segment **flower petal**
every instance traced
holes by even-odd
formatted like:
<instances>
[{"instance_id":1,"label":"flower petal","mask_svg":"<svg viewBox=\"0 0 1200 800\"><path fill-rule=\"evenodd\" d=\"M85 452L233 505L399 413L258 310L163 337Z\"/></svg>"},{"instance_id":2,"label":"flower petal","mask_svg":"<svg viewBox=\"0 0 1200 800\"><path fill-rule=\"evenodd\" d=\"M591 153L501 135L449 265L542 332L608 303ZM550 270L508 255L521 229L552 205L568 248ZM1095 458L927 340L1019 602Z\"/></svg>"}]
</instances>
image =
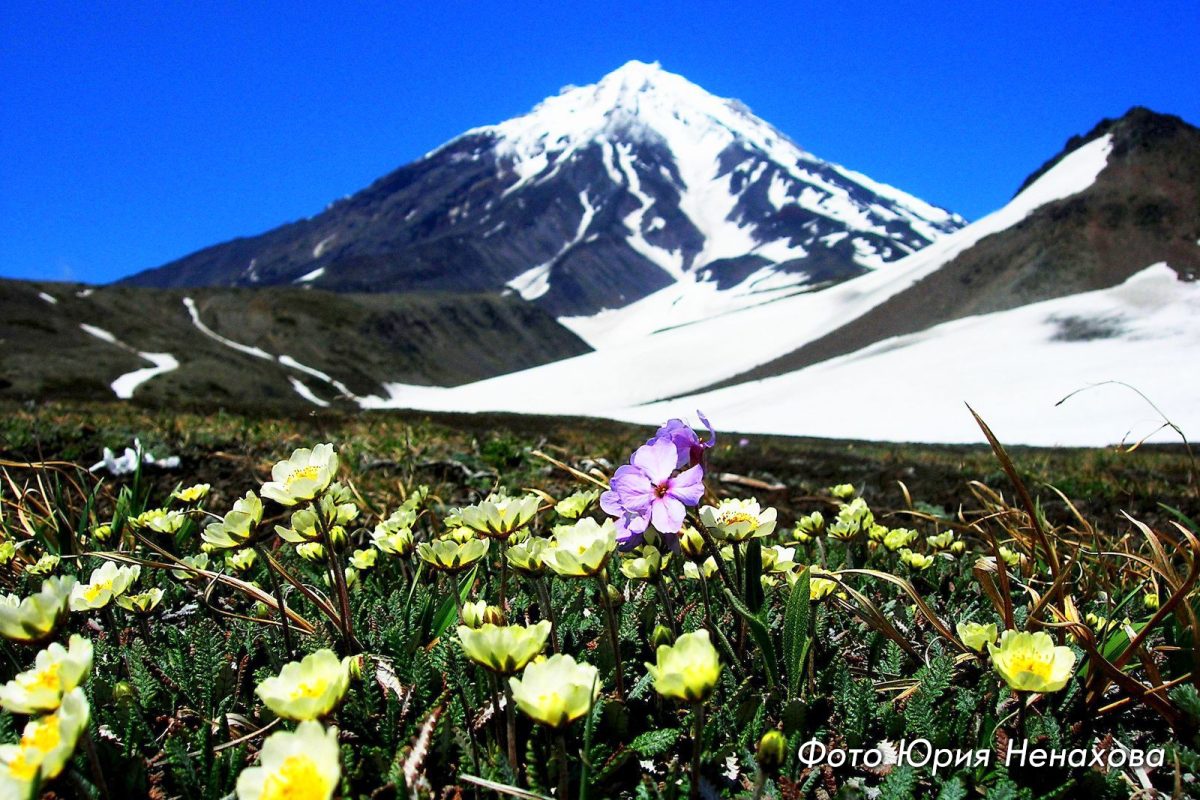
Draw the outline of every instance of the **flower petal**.
<instances>
[{"instance_id":1,"label":"flower petal","mask_svg":"<svg viewBox=\"0 0 1200 800\"><path fill-rule=\"evenodd\" d=\"M633 465L641 468L652 483L659 484L667 480L676 467L677 459L677 449L670 440L659 439L650 444L640 447L634 454L632 458Z\"/></svg>"},{"instance_id":2,"label":"flower petal","mask_svg":"<svg viewBox=\"0 0 1200 800\"><path fill-rule=\"evenodd\" d=\"M685 512L683 504L674 498L667 496L655 502L652 506L652 521L655 529L663 533L677 533L682 526L685 516Z\"/></svg>"},{"instance_id":3,"label":"flower petal","mask_svg":"<svg viewBox=\"0 0 1200 800\"><path fill-rule=\"evenodd\" d=\"M704 472L702 466L696 465L684 471L671 481L668 495L687 505L696 505L704 494L704 486L703 482Z\"/></svg>"}]
</instances>

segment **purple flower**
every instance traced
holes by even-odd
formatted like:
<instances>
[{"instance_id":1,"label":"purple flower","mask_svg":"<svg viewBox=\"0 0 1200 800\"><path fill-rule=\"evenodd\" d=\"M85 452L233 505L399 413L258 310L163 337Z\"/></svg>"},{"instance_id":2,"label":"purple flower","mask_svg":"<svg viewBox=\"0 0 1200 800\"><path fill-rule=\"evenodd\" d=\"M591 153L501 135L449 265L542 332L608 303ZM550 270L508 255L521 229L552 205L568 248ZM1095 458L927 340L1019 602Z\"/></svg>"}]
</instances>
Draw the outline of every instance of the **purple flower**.
<instances>
[{"instance_id":1,"label":"purple flower","mask_svg":"<svg viewBox=\"0 0 1200 800\"><path fill-rule=\"evenodd\" d=\"M685 518L685 505L697 505L703 494L703 467L697 464L674 476L679 454L672 439L656 438L634 452L630 464L618 468L610 482L610 489L601 496L600 505L605 512L617 518L618 540L624 548L637 544L650 523L661 535L678 534Z\"/></svg>"},{"instance_id":2,"label":"purple flower","mask_svg":"<svg viewBox=\"0 0 1200 800\"><path fill-rule=\"evenodd\" d=\"M677 450L676 468L682 468L687 465L701 464L706 450L712 447L716 442L716 434L708 420L702 412L696 411L710 438L703 442L689 425L680 419L671 419L657 431L653 437L647 441L648 446L660 440L670 441Z\"/></svg>"}]
</instances>

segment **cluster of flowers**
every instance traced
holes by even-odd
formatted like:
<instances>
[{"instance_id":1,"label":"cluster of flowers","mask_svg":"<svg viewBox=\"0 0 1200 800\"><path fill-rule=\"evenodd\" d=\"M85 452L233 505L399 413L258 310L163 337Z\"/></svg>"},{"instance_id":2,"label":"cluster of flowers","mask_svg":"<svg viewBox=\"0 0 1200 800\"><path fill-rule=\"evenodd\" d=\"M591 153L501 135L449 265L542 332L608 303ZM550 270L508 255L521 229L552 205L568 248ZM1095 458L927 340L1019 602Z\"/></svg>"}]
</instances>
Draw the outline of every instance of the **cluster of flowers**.
<instances>
[{"instance_id":1,"label":"cluster of flowers","mask_svg":"<svg viewBox=\"0 0 1200 800\"><path fill-rule=\"evenodd\" d=\"M33 796L43 782L57 777L71 758L81 737L85 735L90 715L89 705L81 685L91 670L93 655L92 643L79 635L71 635L67 648L54 642L37 654L32 668L18 674L0 689L0 707L14 714L31 716L17 744L0 745L0 798L27 798ZM69 580L51 578L40 593L21 602L26 608L25 620L35 621L43 615L31 606L65 608ZM23 632L32 632L37 627L24 627Z\"/></svg>"}]
</instances>

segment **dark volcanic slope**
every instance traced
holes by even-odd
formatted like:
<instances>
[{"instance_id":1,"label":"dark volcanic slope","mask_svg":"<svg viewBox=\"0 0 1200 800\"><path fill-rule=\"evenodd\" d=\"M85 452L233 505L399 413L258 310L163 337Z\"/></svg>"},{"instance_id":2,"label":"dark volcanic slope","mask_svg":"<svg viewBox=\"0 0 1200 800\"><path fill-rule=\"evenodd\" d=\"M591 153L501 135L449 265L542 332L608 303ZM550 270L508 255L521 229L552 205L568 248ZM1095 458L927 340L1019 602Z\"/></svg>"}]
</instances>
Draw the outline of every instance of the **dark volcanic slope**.
<instances>
[{"instance_id":1,"label":"dark volcanic slope","mask_svg":"<svg viewBox=\"0 0 1200 800\"><path fill-rule=\"evenodd\" d=\"M1200 272L1200 130L1175 117L1136 107L1117 120L1104 120L1085 136L1072 138L1064 150L1022 183L1022 190L1069 152L1105 134L1113 135L1112 150L1106 166L1093 185L1081 193L1040 207L1015 226L985 238L930 275L860 317L793 352L708 388L717 388L789 372L861 349L885 338L920 331L946 321L1018 307L1029 303L1115 286L1147 266L1164 261L1184 280L1195 280Z\"/></svg>"},{"instance_id":2,"label":"dark volcanic slope","mask_svg":"<svg viewBox=\"0 0 1200 800\"><path fill-rule=\"evenodd\" d=\"M297 380L324 402L348 402L335 380L356 396L384 395L384 382L453 386L588 352L589 347L541 310L516 298L455 295L352 295L300 289L163 290L0 281L0 396L25 399L61 397L114 398L110 383L120 375L152 365L135 351L171 354L180 367L153 378L136 389L134 399L150 402L184 402L242 407L310 405L292 385ZM203 324L225 338L261 352L258 356L223 344L195 327L183 298L192 297ZM83 323L115 335L121 346L86 332ZM331 377L329 381L279 359L283 356Z\"/></svg>"},{"instance_id":3,"label":"dark volcanic slope","mask_svg":"<svg viewBox=\"0 0 1200 800\"><path fill-rule=\"evenodd\" d=\"M806 153L739 103L716 97L657 66L631 62L593 86L568 88L522 117L470 131L312 217L254 236L220 244L126 279L127 284L160 287L289 285L299 283L344 292L446 291L499 293L516 291L556 315L586 315L627 304L693 274L725 290L778 271L800 286L847 279L918 249L964 224L961 218Z\"/></svg>"}]
</instances>

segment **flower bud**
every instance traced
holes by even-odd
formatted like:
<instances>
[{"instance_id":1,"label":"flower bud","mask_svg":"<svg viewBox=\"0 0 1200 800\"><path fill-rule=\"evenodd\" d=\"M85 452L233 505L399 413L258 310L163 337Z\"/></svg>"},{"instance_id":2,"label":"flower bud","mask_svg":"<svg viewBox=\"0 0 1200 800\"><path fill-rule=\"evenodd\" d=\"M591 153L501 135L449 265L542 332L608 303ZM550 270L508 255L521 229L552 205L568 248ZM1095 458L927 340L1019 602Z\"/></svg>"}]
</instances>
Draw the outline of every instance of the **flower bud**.
<instances>
[{"instance_id":1,"label":"flower bud","mask_svg":"<svg viewBox=\"0 0 1200 800\"><path fill-rule=\"evenodd\" d=\"M503 610L499 606L489 605L484 609L482 620L482 624L491 624L499 626L507 625L506 618Z\"/></svg>"},{"instance_id":2,"label":"flower bud","mask_svg":"<svg viewBox=\"0 0 1200 800\"><path fill-rule=\"evenodd\" d=\"M1143 604L1146 609L1150 611L1157 611L1160 605L1160 599L1156 592L1149 592L1143 595Z\"/></svg>"},{"instance_id":3,"label":"flower bud","mask_svg":"<svg viewBox=\"0 0 1200 800\"><path fill-rule=\"evenodd\" d=\"M767 773L774 773L782 766L786 758L787 750L787 739L779 730L770 730L762 736L758 744L756 755L756 759L761 769Z\"/></svg>"},{"instance_id":4,"label":"flower bud","mask_svg":"<svg viewBox=\"0 0 1200 800\"><path fill-rule=\"evenodd\" d=\"M296 546L296 552L302 559L311 562L319 562L325 558L325 553L324 546L319 542L305 542Z\"/></svg>"},{"instance_id":5,"label":"flower bud","mask_svg":"<svg viewBox=\"0 0 1200 800\"><path fill-rule=\"evenodd\" d=\"M669 646L674 643L675 638L671 631L665 626L659 623L652 633L650 641L652 651L656 651L661 646Z\"/></svg>"},{"instance_id":6,"label":"flower bud","mask_svg":"<svg viewBox=\"0 0 1200 800\"><path fill-rule=\"evenodd\" d=\"M113 688L113 700L119 704L133 702L135 693L131 684L126 681L118 681Z\"/></svg>"},{"instance_id":7,"label":"flower bud","mask_svg":"<svg viewBox=\"0 0 1200 800\"><path fill-rule=\"evenodd\" d=\"M357 682L363 680L367 664L367 660L365 655L360 654L349 658L349 672L351 679Z\"/></svg>"},{"instance_id":8,"label":"flower bud","mask_svg":"<svg viewBox=\"0 0 1200 800\"><path fill-rule=\"evenodd\" d=\"M112 528L111 524L102 524L93 529L92 534L97 542L106 542L112 537Z\"/></svg>"},{"instance_id":9,"label":"flower bud","mask_svg":"<svg viewBox=\"0 0 1200 800\"><path fill-rule=\"evenodd\" d=\"M679 540L679 544L681 551L686 558L693 560L698 560L702 559L705 552L705 543L703 538L697 530L691 526L684 526L680 533Z\"/></svg>"},{"instance_id":10,"label":"flower bud","mask_svg":"<svg viewBox=\"0 0 1200 800\"><path fill-rule=\"evenodd\" d=\"M618 590L610 583L606 583L605 587L610 602L615 605L619 605L623 603L625 599L622 593Z\"/></svg>"}]
</instances>

